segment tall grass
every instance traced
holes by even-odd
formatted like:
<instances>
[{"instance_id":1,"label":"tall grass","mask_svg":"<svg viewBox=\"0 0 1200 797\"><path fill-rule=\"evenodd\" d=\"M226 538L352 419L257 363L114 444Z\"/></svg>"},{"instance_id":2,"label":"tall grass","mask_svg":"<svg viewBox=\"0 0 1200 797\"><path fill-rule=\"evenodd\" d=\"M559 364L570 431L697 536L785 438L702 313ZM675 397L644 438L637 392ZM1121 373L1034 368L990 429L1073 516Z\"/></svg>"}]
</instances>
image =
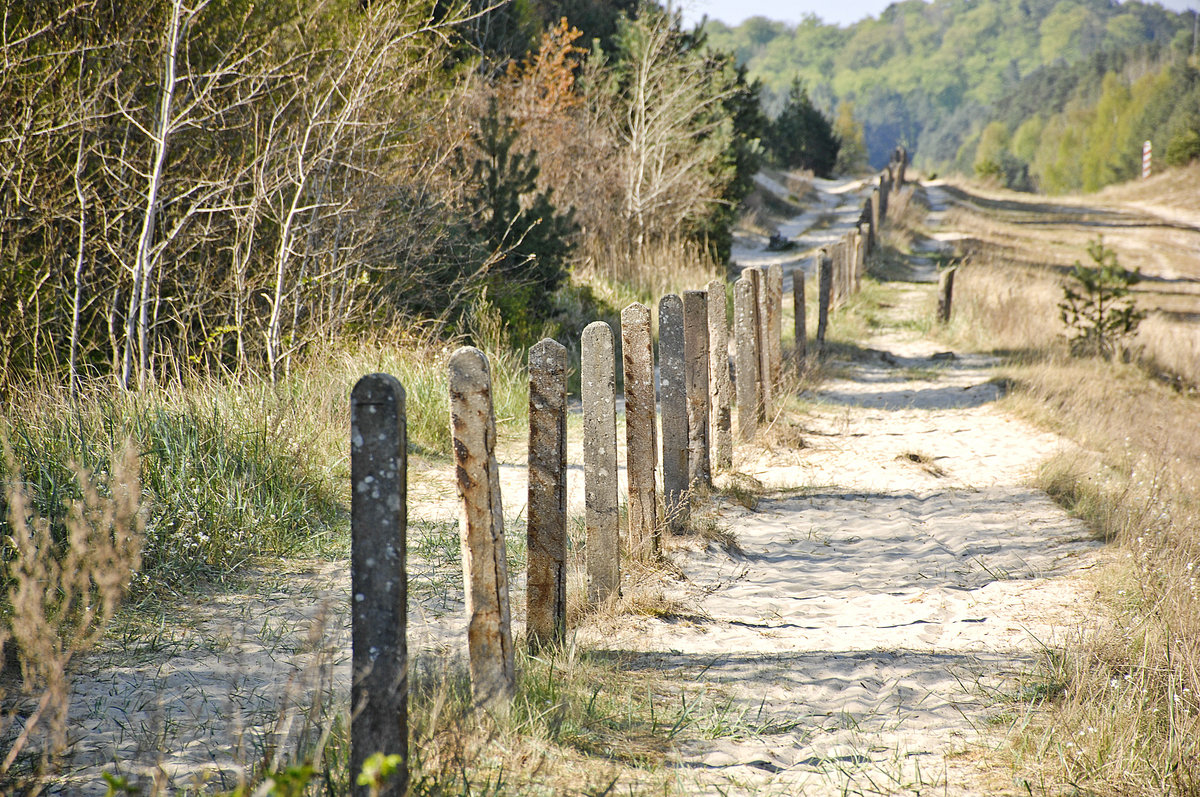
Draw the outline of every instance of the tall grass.
<instances>
[{"instance_id":1,"label":"tall grass","mask_svg":"<svg viewBox=\"0 0 1200 797\"><path fill-rule=\"evenodd\" d=\"M1200 559L1200 402L1156 377L1148 352L1167 358L1177 327L1149 323L1131 362L1073 358L1066 351L1056 310L1058 284L1044 275L977 259L956 282L956 318L948 332L959 344L1006 354L1006 371L1016 389L1006 401L1011 409L1076 441L1082 449L1044 464L1035 483L1115 546L1118 554L1095 581L1108 610L1107 616L1083 630L1063 649L1048 652L1045 675L1055 686L1042 691L1012 738L1016 764L1028 784L1056 794L1069 784L1074 793L1124 795L1200 795L1200 596L1195 575Z\"/></svg>"}]
</instances>

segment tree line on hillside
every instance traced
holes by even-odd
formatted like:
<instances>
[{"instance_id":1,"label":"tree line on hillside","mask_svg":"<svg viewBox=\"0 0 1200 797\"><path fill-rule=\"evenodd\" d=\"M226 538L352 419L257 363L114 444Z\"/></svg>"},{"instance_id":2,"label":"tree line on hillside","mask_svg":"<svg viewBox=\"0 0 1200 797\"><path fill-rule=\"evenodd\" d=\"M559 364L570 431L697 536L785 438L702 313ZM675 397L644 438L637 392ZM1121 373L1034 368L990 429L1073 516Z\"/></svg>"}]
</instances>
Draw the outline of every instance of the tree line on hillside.
<instances>
[{"instance_id":1,"label":"tree line on hillside","mask_svg":"<svg viewBox=\"0 0 1200 797\"><path fill-rule=\"evenodd\" d=\"M0 384L61 377L75 389L86 379L114 377L128 389L203 373L286 375L295 356L348 335L414 324L432 334L458 333L496 316L515 343L573 324L586 294L567 285L571 269L633 276L667 247L691 243L717 262L728 256L735 210L764 159L828 174L837 153L826 121L801 92L777 124L763 116L759 87L737 63L658 5L627 0L316 0L266 5L249 0L81 0L53 5L28 0L10 4L0 23L0 125ZM792 146L806 125L815 125L820 147Z\"/></svg>"},{"instance_id":2,"label":"tree line on hillside","mask_svg":"<svg viewBox=\"0 0 1200 797\"><path fill-rule=\"evenodd\" d=\"M1194 12L1174 13L1156 4L1094 0L905 0L891 5L879 15L845 28L824 24L813 15L794 26L757 17L732 28L715 21L705 27L714 46L731 52L753 77L763 81L768 104L782 99L796 74L805 82L816 105L841 111L848 102L865 130L870 163L881 167L898 141L914 152L915 164L929 171L957 167L971 172L984 130L992 121L1002 121L1014 143L1021 125L1036 116L1064 157L1025 158L1031 186L1056 190L1101 184L1128 173L1130 158L1139 158L1140 141L1130 154L1119 135L1106 145L1094 136L1081 146L1095 152L1077 163L1065 155L1082 144L1066 131L1093 118L1104 89L1104 74L1114 73L1124 89L1110 81L1104 113L1113 105L1156 104L1165 96L1187 105L1193 79L1184 75L1189 57L1194 58ZM1122 123L1132 130L1163 123L1169 128L1163 149L1178 136L1177 158L1195 126L1183 113L1169 118L1152 111L1141 121ZM1149 71L1176 70L1154 84L1133 85L1145 76L1136 64L1149 64ZM981 166L1012 173L1015 161L990 161L986 150ZM1082 170L1075 186L1061 176L1072 169ZM998 136L993 129L987 146ZM1007 151L1021 160L1010 145Z\"/></svg>"}]
</instances>

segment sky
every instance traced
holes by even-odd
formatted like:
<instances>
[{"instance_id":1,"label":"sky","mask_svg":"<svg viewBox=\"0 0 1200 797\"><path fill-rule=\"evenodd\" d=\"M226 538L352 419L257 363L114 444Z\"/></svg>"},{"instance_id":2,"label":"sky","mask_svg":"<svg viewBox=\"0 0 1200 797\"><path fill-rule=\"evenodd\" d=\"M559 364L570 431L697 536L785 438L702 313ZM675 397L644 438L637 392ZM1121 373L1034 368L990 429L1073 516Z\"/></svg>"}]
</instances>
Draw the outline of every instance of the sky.
<instances>
[{"instance_id":1,"label":"sky","mask_svg":"<svg viewBox=\"0 0 1200 797\"><path fill-rule=\"evenodd\" d=\"M868 16L877 16L894 0L673 0L670 4L683 10L685 22L692 23L699 21L705 14L711 19L717 19L733 27L751 16L763 16L774 20L795 23L808 13L813 13L826 22L844 26L852 24ZM1177 11L1200 8L1200 0L1157 0L1160 4Z\"/></svg>"}]
</instances>

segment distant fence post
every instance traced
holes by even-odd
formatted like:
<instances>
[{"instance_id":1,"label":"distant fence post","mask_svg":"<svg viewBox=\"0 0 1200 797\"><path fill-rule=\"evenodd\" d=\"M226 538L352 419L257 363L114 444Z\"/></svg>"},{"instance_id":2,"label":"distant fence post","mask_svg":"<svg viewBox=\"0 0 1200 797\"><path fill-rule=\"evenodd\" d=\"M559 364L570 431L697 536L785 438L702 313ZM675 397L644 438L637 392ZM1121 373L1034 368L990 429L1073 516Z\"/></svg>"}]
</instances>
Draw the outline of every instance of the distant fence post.
<instances>
[{"instance_id":1,"label":"distant fence post","mask_svg":"<svg viewBox=\"0 0 1200 797\"><path fill-rule=\"evenodd\" d=\"M707 319L709 342L710 379L710 429L712 436L713 468L727 470L732 467L731 383L729 357L729 330L726 314L726 283L722 280L713 280L707 284Z\"/></svg>"},{"instance_id":2,"label":"distant fence post","mask_svg":"<svg viewBox=\"0 0 1200 797\"><path fill-rule=\"evenodd\" d=\"M952 300L953 286L956 268L950 267L940 272L938 282L938 293L937 316L939 322L946 323L950 320L952 309Z\"/></svg>"},{"instance_id":3,"label":"distant fence post","mask_svg":"<svg viewBox=\"0 0 1200 797\"><path fill-rule=\"evenodd\" d=\"M882 216L881 202L882 203L880 188L876 187L872 192L870 197L871 209L870 221L872 230L872 241L871 250L874 251L877 245L880 231L880 223Z\"/></svg>"},{"instance_id":4,"label":"distant fence post","mask_svg":"<svg viewBox=\"0 0 1200 797\"><path fill-rule=\"evenodd\" d=\"M888 173L885 169L885 173L880 175L879 180L879 186L880 208L879 213L881 222L886 219L888 210L889 193L891 188L891 182Z\"/></svg>"},{"instance_id":5,"label":"distant fence post","mask_svg":"<svg viewBox=\"0 0 1200 797\"><path fill-rule=\"evenodd\" d=\"M677 294L667 294L659 300L659 360L664 503L667 525L673 531L681 531L688 519L688 417L686 383L687 379L684 338L684 316L682 299Z\"/></svg>"},{"instance_id":6,"label":"distant fence post","mask_svg":"<svg viewBox=\"0 0 1200 797\"><path fill-rule=\"evenodd\" d=\"M769 308L767 328L768 337L767 346L771 392L773 398L781 395L782 377L782 319L783 277L782 264L774 263L768 266L765 275Z\"/></svg>"},{"instance_id":7,"label":"distant fence post","mask_svg":"<svg viewBox=\"0 0 1200 797\"><path fill-rule=\"evenodd\" d=\"M657 512L656 466L657 462L656 407L650 309L639 303L632 303L623 310L621 316L622 349L627 449L629 555L642 560L653 558L659 551Z\"/></svg>"},{"instance_id":8,"label":"distant fence post","mask_svg":"<svg viewBox=\"0 0 1200 797\"><path fill-rule=\"evenodd\" d=\"M856 293L861 290L861 283L862 277L865 271L865 260L867 248L867 237L863 230L864 225L860 224L856 226L855 267L854 288Z\"/></svg>"},{"instance_id":9,"label":"distant fence post","mask_svg":"<svg viewBox=\"0 0 1200 797\"><path fill-rule=\"evenodd\" d=\"M595 321L586 326L582 336L581 390L584 416L584 460L586 551L589 602L600 603L620 592L618 491L615 410L615 370L613 333L607 322Z\"/></svg>"},{"instance_id":10,"label":"distant fence post","mask_svg":"<svg viewBox=\"0 0 1200 797\"><path fill-rule=\"evenodd\" d=\"M749 274L754 290L754 312L756 347L759 359L757 378L759 420L764 421L772 414L772 391L770 383L770 363L768 347L769 334L767 330L767 308L768 300L763 271L758 267L750 267L744 271Z\"/></svg>"},{"instance_id":11,"label":"distant fence post","mask_svg":"<svg viewBox=\"0 0 1200 797\"><path fill-rule=\"evenodd\" d=\"M707 293L702 290L686 290L683 295L684 317L684 341L687 379L686 384L688 424L688 486L693 489L697 486L711 487L712 482L709 449L709 357Z\"/></svg>"},{"instance_id":12,"label":"distant fence post","mask_svg":"<svg viewBox=\"0 0 1200 797\"><path fill-rule=\"evenodd\" d=\"M566 626L567 469L566 444L566 389L567 349L553 339L543 339L529 351L529 426L527 544L527 623L529 648L535 652L545 646L561 645L565 638Z\"/></svg>"},{"instance_id":13,"label":"distant fence post","mask_svg":"<svg viewBox=\"0 0 1200 797\"><path fill-rule=\"evenodd\" d=\"M807 351L807 336L805 290L805 277L803 269L798 265L792 273L793 287L794 325L795 346L794 357L797 374L803 374L806 365Z\"/></svg>"},{"instance_id":14,"label":"distant fence post","mask_svg":"<svg viewBox=\"0 0 1200 797\"><path fill-rule=\"evenodd\" d=\"M818 304L817 347L820 356L825 357L825 341L828 323L832 282L832 261L826 249L821 249L817 256L817 265L819 277L818 290Z\"/></svg>"},{"instance_id":15,"label":"distant fence post","mask_svg":"<svg viewBox=\"0 0 1200 797\"><path fill-rule=\"evenodd\" d=\"M407 791L408 777L407 641L406 506L407 452L405 390L391 375L377 373L360 378L351 393L351 510L352 540L351 563L352 666L350 771L353 783L368 758L375 753L401 756L402 764L380 794L397 797ZM367 796L369 788L355 785L353 793L359 797Z\"/></svg>"},{"instance_id":16,"label":"distant fence post","mask_svg":"<svg viewBox=\"0 0 1200 797\"><path fill-rule=\"evenodd\" d=\"M485 355L475 347L462 347L452 354L449 363L450 412L458 491L462 504L461 536L466 599L469 663L473 698L477 705L496 711L504 711L515 690L515 680L504 529L498 467L495 457L496 432L489 365Z\"/></svg>"},{"instance_id":17,"label":"distant fence post","mask_svg":"<svg viewBox=\"0 0 1200 797\"><path fill-rule=\"evenodd\" d=\"M734 328L735 350L736 392L738 411L738 425L739 439L750 442L755 437L760 411L758 405L760 396L757 386L758 379L759 359L756 343L755 302L753 285L748 276L742 276L734 284Z\"/></svg>"}]
</instances>

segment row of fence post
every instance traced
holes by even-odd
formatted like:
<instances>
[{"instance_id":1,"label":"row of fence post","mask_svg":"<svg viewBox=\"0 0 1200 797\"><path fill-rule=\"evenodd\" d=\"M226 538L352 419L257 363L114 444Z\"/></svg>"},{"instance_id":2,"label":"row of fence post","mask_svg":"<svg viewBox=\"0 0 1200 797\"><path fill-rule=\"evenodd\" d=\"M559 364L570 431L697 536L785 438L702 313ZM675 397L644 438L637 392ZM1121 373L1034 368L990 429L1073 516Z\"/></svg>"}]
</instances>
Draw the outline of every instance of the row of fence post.
<instances>
[{"instance_id":1,"label":"row of fence post","mask_svg":"<svg viewBox=\"0 0 1200 797\"><path fill-rule=\"evenodd\" d=\"M634 302L620 316L628 492L625 555L648 560L660 554L664 529L675 533L687 527L690 497L697 488L711 487L713 471L729 470L733 463L732 405L736 402L739 440L750 441L778 409L784 377L782 342L783 269L774 265L745 268L733 286L732 379L725 281L661 298L658 309L658 389L656 397L650 308ZM406 424L404 387L388 374L371 374L358 381L351 396L353 686L351 732L351 771L357 773L374 753L400 756L405 764L380 793L400 795L407 789L406 508ZM450 420L458 490L471 688L477 706L503 712L515 692L514 654L490 367L484 353L464 346L449 359ZM529 350L529 427L527 533L527 643L532 651L561 644L566 637L567 527L567 350L561 343L545 338ZM581 390L584 426L585 557L588 602L600 604L620 594L621 560L616 403L615 338L609 323L589 323L581 338ZM830 311L856 292L886 208L886 193L903 184L906 159L901 148L869 199L856 228L817 255L818 307L816 350L822 354ZM796 368L804 370L808 355L804 272L793 274ZM657 469L661 452L664 518L658 518ZM656 422L656 403L661 409L661 437Z\"/></svg>"}]
</instances>

